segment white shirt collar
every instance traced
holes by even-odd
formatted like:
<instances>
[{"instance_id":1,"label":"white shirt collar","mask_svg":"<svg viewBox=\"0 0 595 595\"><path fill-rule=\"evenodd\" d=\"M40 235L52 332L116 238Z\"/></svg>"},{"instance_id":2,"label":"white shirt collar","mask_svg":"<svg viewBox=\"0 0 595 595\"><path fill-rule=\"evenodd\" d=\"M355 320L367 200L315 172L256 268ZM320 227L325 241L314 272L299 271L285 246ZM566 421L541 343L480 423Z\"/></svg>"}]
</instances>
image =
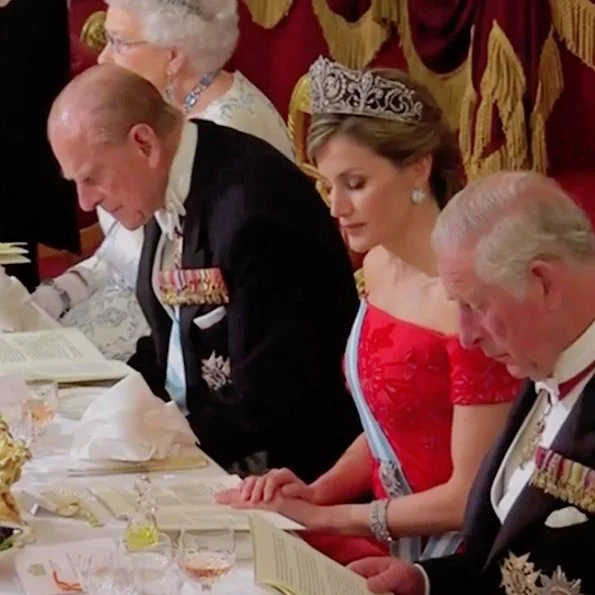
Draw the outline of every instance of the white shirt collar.
<instances>
[{"instance_id":1,"label":"white shirt collar","mask_svg":"<svg viewBox=\"0 0 595 595\"><path fill-rule=\"evenodd\" d=\"M541 381L535 383L535 391L546 390L554 400L559 399L559 385L573 378L579 374L595 361L595 320L579 337L576 341L572 344L563 352L556 365L552 376Z\"/></svg>"},{"instance_id":2,"label":"white shirt collar","mask_svg":"<svg viewBox=\"0 0 595 595\"><path fill-rule=\"evenodd\" d=\"M190 191L192 172L197 145L198 127L190 122L185 122L182 131L179 145L171 165L165 199L165 207L157 211L154 216L162 231L170 240L174 240L176 230L181 234L181 217L185 216L186 212L184 205Z\"/></svg>"}]
</instances>

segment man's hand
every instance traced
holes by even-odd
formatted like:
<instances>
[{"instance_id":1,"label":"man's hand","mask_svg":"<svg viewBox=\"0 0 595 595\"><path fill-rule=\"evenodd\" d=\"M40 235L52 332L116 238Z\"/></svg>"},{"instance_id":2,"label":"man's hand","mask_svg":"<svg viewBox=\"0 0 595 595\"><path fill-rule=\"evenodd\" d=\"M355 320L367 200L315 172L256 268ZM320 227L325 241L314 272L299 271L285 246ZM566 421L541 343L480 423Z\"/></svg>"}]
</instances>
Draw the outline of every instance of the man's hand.
<instances>
[{"instance_id":1,"label":"man's hand","mask_svg":"<svg viewBox=\"0 0 595 595\"><path fill-rule=\"evenodd\" d=\"M367 579L368 588L375 593L393 593L397 595L425 595L425 583L423 575L418 568L401 560L386 556L388 557L379 557L365 558L352 563L348 568Z\"/></svg>"}]
</instances>

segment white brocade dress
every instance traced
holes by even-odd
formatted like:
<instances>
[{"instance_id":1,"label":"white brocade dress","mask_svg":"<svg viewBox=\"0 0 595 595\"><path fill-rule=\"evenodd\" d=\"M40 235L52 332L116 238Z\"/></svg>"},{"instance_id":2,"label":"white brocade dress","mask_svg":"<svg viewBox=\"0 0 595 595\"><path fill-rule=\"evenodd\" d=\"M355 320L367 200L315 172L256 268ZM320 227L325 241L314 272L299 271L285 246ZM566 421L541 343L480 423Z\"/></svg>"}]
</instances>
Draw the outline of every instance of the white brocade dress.
<instances>
[{"instance_id":1,"label":"white brocade dress","mask_svg":"<svg viewBox=\"0 0 595 595\"><path fill-rule=\"evenodd\" d=\"M136 279L143 238L142 230L129 231L120 226L110 215L98 209L100 226L107 236L94 255L73 267L89 284L88 296L76 303L60 322L65 326L76 326L94 343L107 358L125 361L134 353L138 339L148 334L149 329L136 298ZM293 151L284 121L268 98L240 73L236 71L231 88L222 96L210 104L198 117L254 135L268 142L293 161Z\"/></svg>"}]
</instances>

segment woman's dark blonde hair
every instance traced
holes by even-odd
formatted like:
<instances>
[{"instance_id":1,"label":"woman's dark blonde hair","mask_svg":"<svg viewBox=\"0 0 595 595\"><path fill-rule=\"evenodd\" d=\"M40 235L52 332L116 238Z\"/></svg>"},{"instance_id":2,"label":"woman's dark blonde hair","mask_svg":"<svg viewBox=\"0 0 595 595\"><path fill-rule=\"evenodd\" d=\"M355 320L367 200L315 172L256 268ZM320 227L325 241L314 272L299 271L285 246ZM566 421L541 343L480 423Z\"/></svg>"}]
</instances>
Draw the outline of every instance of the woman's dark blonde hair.
<instances>
[{"instance_id":1,"label":"woman's dark blonde hair","mask_svg":"<svg viewBox=\"0 0 595 595\"><path fill-rule=\"evenodd\" d=\"M374 72L387 79L401 82L414 92L416 100L421 102L423 107L421 120L416 122L404 122L376 117L338 114L314 114L310 122L307 141L309 159L316 165L316 156L330 139L338 135L345 135L390 161L397 167L406 167L427 156L432 156L432 166L429 182L432 193L441 209L462 188L463 180L460 153L455 133L450 129L436 101L427 88L402 71L394 69L375 69Z\"/></svg>"}]
</instances>

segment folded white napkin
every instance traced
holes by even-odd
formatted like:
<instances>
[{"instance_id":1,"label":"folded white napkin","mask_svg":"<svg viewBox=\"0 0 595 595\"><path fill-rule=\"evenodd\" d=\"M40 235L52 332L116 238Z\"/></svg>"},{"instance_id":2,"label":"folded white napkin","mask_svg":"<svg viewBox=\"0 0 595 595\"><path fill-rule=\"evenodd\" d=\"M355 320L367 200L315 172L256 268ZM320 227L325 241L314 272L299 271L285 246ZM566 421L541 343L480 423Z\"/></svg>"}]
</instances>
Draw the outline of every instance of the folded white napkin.
<instances>
[{"instance_id":1,"label":"folded white napkin","mask_svg":"<svg viewBox=\"0 0 595 595\"><path fill-rule=\"evenodd\" d=\"M195 446L197 440L184 416L173 401L166 403L154 395L140 374L136 373L125 378L97 398L89 407L81 419L75 432L70 454L75 458L92 461L115 461L144 462L152 459L161 460L166 458L180 456L181 449Z\"/></svg>"}]
</instances>

